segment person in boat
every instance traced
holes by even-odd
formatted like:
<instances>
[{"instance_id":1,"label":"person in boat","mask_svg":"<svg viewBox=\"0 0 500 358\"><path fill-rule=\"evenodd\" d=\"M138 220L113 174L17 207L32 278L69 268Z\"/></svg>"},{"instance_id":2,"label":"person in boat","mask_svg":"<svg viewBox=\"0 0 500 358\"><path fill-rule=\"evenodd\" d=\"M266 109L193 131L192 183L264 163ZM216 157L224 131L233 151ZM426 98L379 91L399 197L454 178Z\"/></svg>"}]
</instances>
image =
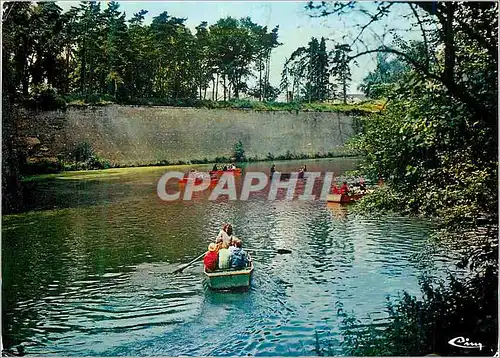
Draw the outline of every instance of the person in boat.
<instances>
[{"instance_id":1,"label":"person in boat","mask_svg":"<svg viewBox=\"0 0 500 358\"><path fill-rule=\"evenodd\" d=\"M345 181L344 180L343 184L340 189L340 193L346 195L349 193L349 187L347 186L347 182Z\"/></svg>"},{"instance_id":2,"label":"person in boat","mask_svg":"<svg viewBox=\"0 0 500 358\"><path fill-rule=\"evenodd\" d=\"M217 245L214 243L210 243L208 247L208 251L205 256L204 259L204 263L206 271L213 271L217 269L218 265L218 258Z\"/></svg>"},{"instance_id":3,"label":"person in boat","mask_svg":"<svg viewBox=\"0 0 500 358\"><path fill-rule=\"evenodd\" d=\"M303 167L303 172L307 172L307 169L305 164Z\"/></svg>"},{"instance_id":4,"label":"person in boat","mask_svg":"<svg viewBox=\"0 0 500 358\"><path fill-rule=\"evenodd\" d=\"M229 247L230 255L231 268L237 269L241 269L246 267L247 266L249 262L247 253L241 248L242 244L241 240L237 239L233 239L233 246Z\"/></svg>"},{"instance_id":5,"label":"person in boat","mask_svg":"<svg viewBox=\"0 0 500 358\"><path fill-rule=\"evenodd\" d=\"M364 193L366 192L366 186L365 182L363 178L362 177L359 181L359 187L361 192Z\"/></svg>"},{"instance_id":6,"label":"person in boat","mask_svg":"<svg viewBox=\"0 0 500 358\"><path fill-rule=\"evenodd\" d=\"M231 256L230 252L229 247L226 243L222 242L220 250L218 252L218 268L222 270L231 268L231 262L230 258Z\"/></svg>"},{"instance_id":7,"label":"person in boat","mask_svg":"<svg viewBox=\"0 0 500 358\"><path fill-rule=\"evenodd\" d=\"M276 170L275 171L275 167L274 163L271 167L270 172L270 176L273 177L273 173L274 174Z\"/></svg>"},{"instance_id":8,"label":"person in boat","mask_svg":"<svg viewBox=\"0 0 500 358\"><path fill-rule=\"evenodd\" d=\"M216 238L215 245L216 243L216 252L217 252L222 248L223 242L222 238Z\"/></svg>"},{"instance_id":9,"label":"person in boat","mask_svg":"<svg viewBox=\"0 0 500 358\"><path fill-rule=\"evenodd\" d=\"M212 170L213 171L218 171L218 167L217 164L214 164L214 166Z\"/></svg>"},{"instance_id":10,"label":"person in boat","mask_svg":"<svg viewBox=\"0 0 500 358\"><path fill-rule=\"evenodd\" d=\"M224 224L223 224L222 228L219 233L216 240L220 239L218 238L222 239L223 243L225 243L229 246L231 243L232 239L231 235L232 235L232 226L230 230L231 234L229 234L228 236L228 227L231 225L226 223Z\"/></svg>"},{"instance_id":11,"label":"person in boat","mask_svg":"<svg viewBox=\"0 0 500 358\"><path fill-rule=\"evenodd\" d=\"M229 170L228 169L227 165L224 165L222 170L225 171Z\"/></svg>"},{"instance_id":12,"label":"person in boat","mask_svg":"<svg viewBox=\"0 0 500 358\"><path fill-rule=\"evenodd\" d=\"M340 194L340 190L336 184L334 183L331 189L332 194Z\"/></svg>"},{"instance_id":13,"label":"person in boat","mask_svg":"<svg viewBox=\"0 0 500 358\"><path fill-rule=\"evenodd\" d=\"M233 228L231 224L229 223L228 223L226 228L226 232L229 238L229 241L228 245L232 245L234 240L237 239L233 234Z\"/></svg>"}]
</instances>

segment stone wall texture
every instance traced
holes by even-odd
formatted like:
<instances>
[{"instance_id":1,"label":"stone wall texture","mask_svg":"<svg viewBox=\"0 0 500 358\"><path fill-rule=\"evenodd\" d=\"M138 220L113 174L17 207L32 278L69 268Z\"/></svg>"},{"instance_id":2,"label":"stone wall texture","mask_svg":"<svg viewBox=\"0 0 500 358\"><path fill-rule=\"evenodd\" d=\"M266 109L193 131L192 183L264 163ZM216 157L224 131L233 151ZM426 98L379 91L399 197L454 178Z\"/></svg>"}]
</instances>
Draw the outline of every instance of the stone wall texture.
<instances>
[{"instance_id":1,"label":"stone wall texture","mask_svg":"<svg viewBox=\"0 0 500 358\"><path fill-rule=\"evenodd\" d=\"M264 112L247 110L225 109L215 110L195 108L121 106L115 105L102 107L70 108L65 111L39 112L23 112L24 119L18 133L27 142L35 143L38 156L55 158L69 153L78 143L88 142L99 156L121 165L149 164L164 160L171 161L201 159L207 158L212 161L216 157L231 155L234 144L241 139L247 156L264 158L269 152L276 156L290 152L311 154L331 152L344 145L353 134L353 118L341 113L280 111Z\"/></svg>"}]
</instances>

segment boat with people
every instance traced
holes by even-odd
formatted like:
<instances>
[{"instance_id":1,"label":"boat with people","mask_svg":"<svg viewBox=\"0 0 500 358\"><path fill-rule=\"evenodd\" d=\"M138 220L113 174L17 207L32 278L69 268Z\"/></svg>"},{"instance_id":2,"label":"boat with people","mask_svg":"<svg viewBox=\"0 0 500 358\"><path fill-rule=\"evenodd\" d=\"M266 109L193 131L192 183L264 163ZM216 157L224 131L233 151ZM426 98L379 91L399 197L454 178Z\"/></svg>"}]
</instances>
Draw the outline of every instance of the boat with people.
<instances>
[{"instance_id":1,"label":"boat with people","mask_svg":"<svg viewBox=\"0 0 500 358\"><path fill-rule=\"evenodd\" d=\"M203 260L204 266L204 274L208 287L214 290L228 290L240 288L248 288L250 285L251 277L254 269L252 257L242 248L242 241L233 235L232 225L228 223L224 223L214 243L210 243Z\"/></svg>"},{"instance_id":2,"label":"boat with people","mask_svg":"<svg viewBox=\"0 0 500 358\"><path fill-rule=\"evenodd\" d=\"M222 175L225 173L231 173L237 175L237 174L241 174L241 168L237 168L235 169L219 170L215 170L209 171L209 174L212 175Z\"/></svg>"},{"instance_id":3,"label":"boat with people","mask_svg":"<svg viewBox=\"0 0 500 358\"><path fill-rule=\"evenodd\" d=\"M351 194L353 195L345 194L328 194L327 197L327 202L340 203L350 203L358 200L366 194Z\"/></svg>"},{"instance_id":4,"label":"boat with people","mask_svg":"<svg viewBox=\"0 0 500 358\"><path fill-rule=\"evenodd\" d=\"M274 163L270 170L270 178L272 179L274 175L278 176L278 174L280 179L290 179L293 173L295 172L280 172L276 171ZM298 179L305 179L304 174L307 170L306 164L300 168L294 173L298 173L297 178Z\"/></svg>"},{"instance_id":5,"label":"boat with people","mask_svg":"<svg viewBox=\"0 0 500 358\"><path fill-rule=\"evenodd\" d=\"M339 188L336 183L333 183L331 187L331 193L327 195L327 202L336 203L350 203L358 200L368 193L364 180L362 178L352 187L356 189L354 190L350 189L348 185L346 180L344 180L342 186Z\"/></svg>"},{"instance_id":6,"label":"boat with people","mask_svg":"<svg viewBox=\"0 0 500 358\"><path fill-rule=\"evenodd\" d=\"M199 172L193 169L188 173L183 177L184 178L179 179L179 184L186 184L189 182L193 182L197 185L201 184L204 180L209 178L210 180L210 185L217 184L218 180L215 176L205 172Z\"/></svg>"},{"instance_id":7,"label":"boat with people","mask_svg":"<svg viewBox=\"0 0 500 358\"><path fill-rule=\"evenodd\" d=\"M242 288L248 288L251 283L251 278L254 268L253 262L250 258L249 266L242 269L234 269L218 270L210 272L207 271L206 267L204 267L204 273L208 287L214 290L228 290Z\"/></svg>"},{"instance_id":8,"label":"boat with people","mask_svg":"<svg viewBox=\"0 0 500 358\"><path fill-rule=\"evenodd\" d=\"M185 177L181 179L179 179L179 184L184 185L191 181L194 181L194 184L198 185L202 183L204 179L202 178L195 178L189 177ZM216 178L211 178L210 181L210 185L214 185L218 183L218 179Z\"/></svg>"}]
</instances>

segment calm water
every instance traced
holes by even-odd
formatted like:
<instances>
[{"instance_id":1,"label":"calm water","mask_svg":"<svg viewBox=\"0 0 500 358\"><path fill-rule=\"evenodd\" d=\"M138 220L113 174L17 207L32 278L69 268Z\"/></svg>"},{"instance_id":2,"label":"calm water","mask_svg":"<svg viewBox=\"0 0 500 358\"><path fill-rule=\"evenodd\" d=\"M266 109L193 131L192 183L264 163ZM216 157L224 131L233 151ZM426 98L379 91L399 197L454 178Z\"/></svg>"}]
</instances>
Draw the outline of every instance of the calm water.
<instances>
[{"instance_id":1,"label":"calm water","mask_svg":"<svg viewBox=\"0 0 500 358\"><path fill-rule=\"evenodd\" d=\"M28 354L51 355L314 355L315 331L321 337L339 338L339 320L336 316L336 302L341 302L346 310L354 310L360 319L371 318L381 322L386 319L385 304L387 295L395 297L402 289L419 296L418 276L424 271L441 275L449 260L426 242L430 229L429 222L397 217L372 218L355 216L349 208L318 201L268 201L261 195L251 196L249 201L207 201L208 193L202 193L189 202L161 202L156 195L156 183L167 168L140 168L73 174L35 182L26 197L27 213L2 217L3 339L6 346L23 344ZM203 252L224 221L230 221L246 247L289 248L293 254L255 253L255 272L250 290L242 293L214 293L204 288L201 263L175 275L170 274L180 264L189 261ZM355 167L355 160L307 161L309 170L342 172ZM299 167L303 162L276 163L279 170L286 171ZM269 163L249 165L246 170L268 170Z\"/></svg>"}]
</instances>

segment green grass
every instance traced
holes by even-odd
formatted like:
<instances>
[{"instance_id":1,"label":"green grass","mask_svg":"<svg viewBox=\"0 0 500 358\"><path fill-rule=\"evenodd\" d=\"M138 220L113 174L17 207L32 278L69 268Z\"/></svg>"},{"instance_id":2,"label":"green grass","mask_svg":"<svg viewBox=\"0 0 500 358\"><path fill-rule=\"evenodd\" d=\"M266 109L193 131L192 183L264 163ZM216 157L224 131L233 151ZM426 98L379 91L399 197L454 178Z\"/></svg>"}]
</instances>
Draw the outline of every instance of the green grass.
<instances>
[{"instance_id":1,"label":"green grass","mask_svg":"<svg viewBox=\"0 0 500 358\"><path fill-rule=\"evenodd\" d=\"M122 170L129 169L146 170L154 170L155 167L168 166L171 168L182 168L183 170L188 166L203 164L224 164L232 162L229 157L218 157L213 159L197 159L173 161L161 160L154 163L138 163L122 165L111 163L109 167L102 168L92 167L82 170L81 165L69 165L63 161L55 163L39 163L29 171L25 172L21 180L24 182L29 182L52 178L63 179L67 176L73 176L77 173L88 176L99 176L98 173L103 173L103 175L118 173ZM359 153L353 151L343 147L339 147L335 151L320 153L297 153L288 151L283 155L274 155L270 153L263 157L258 156L248 157L244 163L267 161L303 160L312 159L322 159L346 157L358 157ZM44 165L48 167L41 167Z\"/></svg>"},{"instance_id":2,"label":"green grass","mask_svg":"<svg viewBox=\"0 0 500 358\"><path fill-rule=\"evenodd\" d=\"M283 111L296 112L300 111L311 112L335 112L359 114L366 114L380 111L384 101L376 100L371 100L352 104L330 103L323 103L315 102L311 103L301 102L263 102L248 100L237 99L229 101L218 101L191 99L179 99L177 100L165 98L139 98L117 101L112 97L108 95L95 95L89 96L70 95L63 97L68 106L76 107L95 106L104 106L114 104L149 106L163 106L186 107L214 109L233 109L261 111Z\"/></svg>"}]
</instances>

